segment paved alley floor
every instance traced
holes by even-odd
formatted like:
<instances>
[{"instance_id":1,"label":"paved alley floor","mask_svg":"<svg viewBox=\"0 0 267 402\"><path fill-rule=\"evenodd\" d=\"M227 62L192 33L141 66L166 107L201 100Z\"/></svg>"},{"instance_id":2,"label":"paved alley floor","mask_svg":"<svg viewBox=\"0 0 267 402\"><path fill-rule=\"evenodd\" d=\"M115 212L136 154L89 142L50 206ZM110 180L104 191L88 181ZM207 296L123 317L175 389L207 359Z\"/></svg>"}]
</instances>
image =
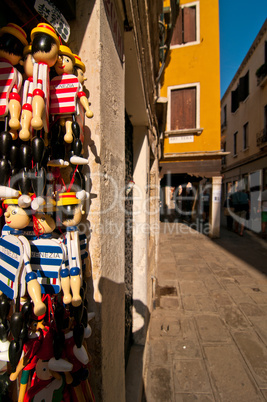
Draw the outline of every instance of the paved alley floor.
<instances>
[{"instance_id":1,"label":"paved alley floor","mask_svg":"<svg viewBox=\"0 0 267 402\"><path fill-rule=\"evenodd\" d=\"M181 223L162 223L160 241L160 257L157 277L158 281L157 294L154 309L151 315L144 370L144 394L147 402L190 402L194 401L207 402L213 401L234 402L254 402L267 400L267 242L247 230L242 238L222 227L220 239L212 240L208 237L193 230Z\"/></svg>"}]
</instances>

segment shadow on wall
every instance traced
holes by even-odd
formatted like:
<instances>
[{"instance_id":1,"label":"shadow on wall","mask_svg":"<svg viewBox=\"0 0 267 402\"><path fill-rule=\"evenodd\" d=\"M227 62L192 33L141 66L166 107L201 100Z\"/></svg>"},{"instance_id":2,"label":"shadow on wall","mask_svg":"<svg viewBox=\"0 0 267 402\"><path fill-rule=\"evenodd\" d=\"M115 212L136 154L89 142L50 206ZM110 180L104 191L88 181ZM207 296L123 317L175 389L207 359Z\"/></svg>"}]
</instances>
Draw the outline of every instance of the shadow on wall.
<instances>
[{"instance_id":1,"label":"shadow on wall","mask_svg":"<svg viewBox=\"0 0 267 402\"><path fill-rule=\"evenodd\" d=\"M98 303L93 300L94 286L92 278L89 279L87 291L88 297L88 312L94 311L96 315L90 323L92 330L92 334L88 341L88 351L91 357L89 381L95 397L96 402L106 400L107 397L106 392L111 392L113 396L110 400L115 401L121 400L121 392L124 388L124 381L126 368L125 365L124 346L125 328L125 283L116 283L106 278L101 277L99 283L99 288L102 298L102 302ZM149 313L147 308L141 301L134 301L136 312L141 315L145 326L149 321ZM138 366L140 370L134 374L140 376L142 380L143 352L139 356ZM137 335L145 332L142 326L138 331Z\"/></svg>"}]
</instances>

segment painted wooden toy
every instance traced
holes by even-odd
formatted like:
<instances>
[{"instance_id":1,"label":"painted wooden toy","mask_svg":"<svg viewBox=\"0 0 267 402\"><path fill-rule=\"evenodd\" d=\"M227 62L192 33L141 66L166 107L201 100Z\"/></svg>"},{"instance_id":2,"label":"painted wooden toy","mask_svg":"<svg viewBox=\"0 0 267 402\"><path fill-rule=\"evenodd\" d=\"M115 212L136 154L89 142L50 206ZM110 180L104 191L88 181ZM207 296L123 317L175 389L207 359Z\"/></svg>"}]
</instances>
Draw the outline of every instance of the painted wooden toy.
<instances>
[{"instance_id":1,"label":"painted wooden toy","mask_svg":"<svg viewBox=\"0 0 267 402\"><path fill-rule=\"evenodd\" d=\"M21 373L19 392L18 398L18 402L23 402L27 388L28 384L32 371L35 367L37 362L37 353L41 346L44 338L43 331L45 328L43 322L45 317L36 317L32 316L29 325L28 330L27 339L23 346L23 351L22 356L16 368L15 372L11 373L10 378L11 381L15 381Z\"/></svg>"},{"instance_id":2,"label":"painted wooden toy","mask_svg":"<svg viewBox=\"0 0 267 402\"><path fill-rule=\"evenodd\" d=\"M20 126L21 99L19 93L22 82L22 76L14 66L18 64L22 57L24 46L28 45L27 38L25 31L17 25L12 23L0 29L0 85L0 91L1 95L0 104L0 117L5 118L9 112L10 117L9 122L9 126L11 129L18 130Z\"/></svg>"},{"instance_id":3,"label":"painted wooden toy","mask_svg":"<svg viewBox=\"0 0 267 402\"><path fill-rule=\"evenodd\" d=\"M12 198L10 199L4 199L3 206L7 208L4 214L6 223L10 229L10 234L1 239L1 265L3 265L8 256L12 256L8 261L9 267L2 271L0 278L0 288L6 295L12 299L16 298L18 294L18 283L21 286L20 291L22 297L25 293L24 284L27 283L27 291L34 304L34 313L38 316L44 314L46 310L46 306L41 299L41 290L38 282L36 273L32 271L30 263L31 254L31 250L29 242L23 235L22 229L28 226L30 221L28 210L19 206L19 198ZM12 254L13 246L15 244L14 254ZM12 272L12 277L10 277L10 272Z\"/></svg>"},{"instance_id":4,"label":"painted wooden toy","mask_svg":"<svg viewBox=\"0 0 267 402\"><path fill-rule=\"evenodd\" d=\"M64 192L59 194L57 204L61 222L66 229L64 236L66 243L68 259L68 263L69 273L66 269L66 276L64 279L61 271L62 280L61 282L64 295L68 293L69 287L72 291L72 298L71 302L73 306L79 306L82 301L80 294L81 282L82 268L80 248L78 225L80 223L82 216L82 208L81 199L78 199L75 192Z\"/></svg>"},{"instance_id":5,"label":"painted wooden toy","mask_svg":"<svg viewBox=\"0 0 267 402\"><path fill-rule=\"evenodd\" d=\"M74 54L75 60L74 69L74 73L77 77L83 89L84 90L85 90L84 86L84 82L88 79L85 76L85 72L86 70L85 65L82 61L80 57L78 55ZM84 140L84 136L85 116L84 109L83 107L79 107L79 113L77 114L76 121L78 122L80 129L80 139L83 144Z\"/></svg>"},{"instance_id":6,"label":"painted wooden toy","mask_svg":"<svg viewBox=\"0 0 267 402\"><path fill-rule=\"evenodd\" d=\"M28 389L24 398L24 401L30 402L39 401L48 402L52 401L57 402L66 401L66 402L70 401L66 388L66 384L68 376L63 367L59 364L53 371L50 366L50 360L54 357L53 340L54 332L51 326L43 340L42 344L36 355L35 371L32 379L30 388Z\"/></svg>"},{"instance_id":7,"label":"painted wooden toy","mask_svg":"<svg viewBox=\"0 0 267 402\"><path fill-rule=\"evenodd\" d=\"M49 97L50 91L49 72L51 67L54 66L57 60L60 43L59 39L53 27L46 23L40 23L31 31L32 53L34 59L33 78L33 89L32 110L33 116L31 122L32 129L39 130L44 129L45 133L48 133L49 129Z\"/></svg>"},{"instance_id":8,"label":"painted wooden toy","mask_svg":"<svg viewBox=\"0 0 267 402\"><path fill-rule=\"evenodd\" d=\"M65 304L71 303L71 296L69 286L66 287L66 295L64 292L64 274L66 270L67 251L64 242L52 237L52 234L56 227L56 224L51 213L55 210L55 200L50 199L45 205L41 206L37 213L33 216L34 226L34 230L36 234L36 238L30 241L31 249L31 261L32 270L36 272L38 281L41 287L41 293L46 294L55 295L59 293L62 286ZM67 271L69 275L68 268Z\"/></svg>"},{"instance_id":9,"label":"painted wooden toy","mask_svg":"<svg viewBox=\"0 0 267 402\"><path fill-rule=\"evenodd\" d=\"M79 113L77 98L79 99L80 103L85 110L87 118L93 117L93 113L90 109L89 104L78 78L74 74L74 70L75 58L72 52L67 46L61 45L59 49L59 57L55 67L55 69L58 75L51 80L51 102L50 113L53 115L59 115L65 119L66 133L63 139L68 143L72 143L73 139L73 133L77 136L79 136L79 126L76 122L75 116Z\"/></svg>"}]
</instances>

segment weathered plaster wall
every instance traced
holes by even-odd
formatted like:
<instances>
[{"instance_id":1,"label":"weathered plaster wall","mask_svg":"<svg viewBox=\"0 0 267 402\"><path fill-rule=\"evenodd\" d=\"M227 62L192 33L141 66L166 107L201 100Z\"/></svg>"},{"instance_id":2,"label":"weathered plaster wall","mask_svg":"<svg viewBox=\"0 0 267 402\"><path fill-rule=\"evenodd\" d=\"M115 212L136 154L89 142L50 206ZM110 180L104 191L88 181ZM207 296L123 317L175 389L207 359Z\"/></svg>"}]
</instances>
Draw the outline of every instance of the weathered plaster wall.
<instances>
[{"instance_id":1,"label":"weathered plaster wall","mask_svg":"<svg viewBox=\"0 0 267 402\"><path fill-rule=\"evenodd\" d=\"M90 242L90 251L92 263L92 279L88 281L88 293L90 310L96 311L96 318L91 322L93 333L89 341L89 350L92 356L91 383L97 401L125 401L124 380L124 202L124 171L125 167L124 154L124 67L119 58L114 43L104 6L103 0L90 1L86 0L77 0L77 19L71 23L71 40L70 47L79 54L86 65L87 87L90 91L91 108L94 112L94 118L86 121L90 131L86 134L85 145L89 153L89 164L87 168L88 178L91 183L91 198L90 209L87 222L90 226L91 237Z\"/></svg>"}]
</instances>

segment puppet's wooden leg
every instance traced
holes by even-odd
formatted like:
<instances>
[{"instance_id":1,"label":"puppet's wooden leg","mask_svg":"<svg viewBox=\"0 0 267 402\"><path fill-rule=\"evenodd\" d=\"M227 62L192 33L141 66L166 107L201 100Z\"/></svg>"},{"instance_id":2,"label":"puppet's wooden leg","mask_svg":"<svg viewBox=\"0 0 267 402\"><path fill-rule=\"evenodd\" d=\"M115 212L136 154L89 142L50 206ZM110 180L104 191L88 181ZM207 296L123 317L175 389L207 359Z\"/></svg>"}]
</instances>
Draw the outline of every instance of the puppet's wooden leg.
<instances>
[{"instance_id":1,"label":"puppet's wooden leg","mask_svg":"<svg viewBox=\"0 0 267 402\"><path fill-rule=\"evenodd\" d=\"M28 109L23 109L22 111L21 120L21 124L22 128L19 133L20 140L27 141L30 139L31 135L30 131L29 130L31 122L32 116L32 111Z\"/></svg>"},{"instance_id":2,"label":"puppet's wooden leg","mask_svg":"<svg viewBox=\"0 0 267 402\"><path fill-rule=\"evenodd\" d=\"M10 99L9 104L9 109L10 117L9 124L10 128L16 130L20 129L20 123L19 118L21 110L21 105L19 101L15 99Z\"/></svg>"},{"instance_id":3,"label":"puppet's wooden leg","mask_svg":"<svg viewBox=\"0 0 267 402\"><path fill-rule=\"evenodd\" d=\"M42 302L41 293L41 289L40 285L37 280L37 279L34 278L27 281L27 277L26 275L27 286L27 290L29 295L33 302L34 306L34 313L36 316L40 316L46 313L46 305Z\"/></svg>"},{"instance_id":4,"label":"puppet's wooden leg","mask_svg":"<svg viewBox=\"0 0 267 402\"><path fill-rule=\"evenodd\" d=\"M82 300L80 293L81 284L80 275L71 275L70 279L70 283L73 296L72 299L72 305L75 307L79 306L81 304Z\"/></svg>"},{"instance_id":5,"label":"puppet's wooden leg","mask_svg":"<svg viewBox=\"0 0 267 402\"><path fill-rule=\"evenodd\" d=\"M24 398L27 390L27 382L26 384L22 384L21 382L19 389L18 402L24 402Z\"/></svg>"},{"instance_id":6,"label":"puppet's wooden leg","mask_svg":"<svg viewBox=\"0 0 267 402\"><path fill-rule=\"evenodd\" d=\"M41 130L43 127L43 123L42 116L45 106L45 104L43 96L39 95L34 95L33 98L32 103L33 117L31 121L32 128L36 130Z\"/></svg>"},{"instance_id":7,"label":"puppet's wooden leg","mask_svg":"<svg viewBox=\"0 0 267 402\"><path fill-rule=\"evenodd\" d=\"M72 120L68 118L68 120L67 118L65 124L66 130L66 134L64 136L64 141L68 143L72 143L73 141L72 123Z\"/></svg>"},{"instance_id":8,"label":"puppet's wooden leg","mask_svg":"<svg viewBox=\"0 0 267 402\"><path fill-rule=\"evenodd\" d=\"M86 400L82 391L81 385L77 385L79 386L73 387L73 389L77 399L77 401L82 402L86 402Z\"/></svg>"},{"instance_id":9,"label":"puppet's wooden leg","mask_svg":"<svg viewBox=\"0 0 267 402\"><path fill-rule=\"evenodd\" d=\"M61 270L61 285L63 292L63 300L64 304L68 304L71 303L72 299L72 297L70 293L70 280L69 273L67 276L63 276L64 274L63 272L63 275Z\"/></svg>"}]
</instances>

